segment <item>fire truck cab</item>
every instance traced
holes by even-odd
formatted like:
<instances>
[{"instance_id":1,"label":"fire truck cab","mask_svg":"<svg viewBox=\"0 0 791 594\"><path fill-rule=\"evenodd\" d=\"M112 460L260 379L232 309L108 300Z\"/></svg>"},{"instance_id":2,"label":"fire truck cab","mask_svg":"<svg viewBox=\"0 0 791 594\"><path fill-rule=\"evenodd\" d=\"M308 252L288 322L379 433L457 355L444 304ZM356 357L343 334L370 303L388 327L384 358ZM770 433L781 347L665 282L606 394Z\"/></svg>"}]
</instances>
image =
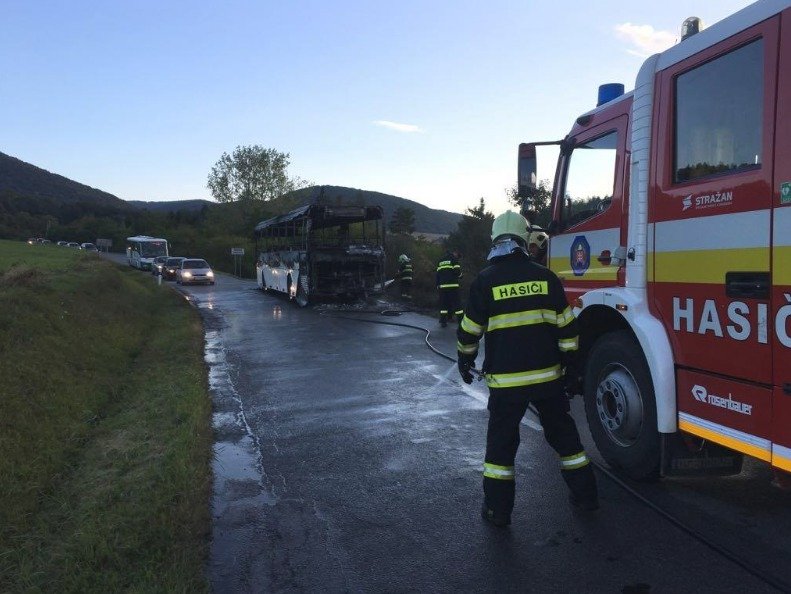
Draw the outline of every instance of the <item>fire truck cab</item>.
<instances>
[{"instance_id":1,"label":"fire truck cab","mask_svg":"<svg viewBox=\"0 0 791 594\"><path fill-rule=\"evenodd\" d=\"M569 134L562 141L554 180L548 265L562 280L580 323L585 377L584 400L589 429L603 458L635 478L711 471L723 474L740 471L742 453L791 472L791 1L761 0L643 62L632 93L622 94L608 84L597 108L578 117ZM536 186L536 144L524 143L519 148L519 195L527 200Z\"/></svg>"}]
</instances>

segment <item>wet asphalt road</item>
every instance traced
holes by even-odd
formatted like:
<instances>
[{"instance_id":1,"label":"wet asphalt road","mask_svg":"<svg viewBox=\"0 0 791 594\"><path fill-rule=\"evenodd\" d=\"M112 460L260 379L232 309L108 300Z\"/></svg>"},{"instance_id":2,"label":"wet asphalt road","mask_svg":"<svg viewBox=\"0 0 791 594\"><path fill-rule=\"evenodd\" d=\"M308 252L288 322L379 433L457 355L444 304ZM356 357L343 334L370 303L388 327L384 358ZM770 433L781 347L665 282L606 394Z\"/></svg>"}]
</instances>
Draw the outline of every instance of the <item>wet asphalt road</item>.
<instances>
[{"instance_id":1,"label":"wet asphalt road","mask_svg":"<svg viewBox=\"0 0 791 594\"><path fill-rule=\"evenodd\" d=\"M216 592L761 592L774 590L656 515L610 482L600 479L602 509L591 517L571 511L555 457L532 420L527 419L517 463L517 504L510 530L498 531L483 523L478 514L481 498L481 469L486 421L484 385L465 386L457 379L455 366L429 351L416 330L336 319L258 291L252 282L222 277L215 288L196 288L188 290L205 319L217 434L213 540L209 572ZM432 343L453 354L455 339L453 329L440 330L431 318L412 314L389 320L432 327Z\"/></svg>"},{"instance_id":2,"label":"wet asphalt road","mask_svg":"<svg viewBox=\"0 0 791 594\"><path fill-rule=\"evenodd\" d=\"M517 501L510 530L495 530L480 520L481 472L487 414L484 384L462 385L452 364L426 349L421 331L335 319L316 309L300 309L280 297L259 292L253 282L221 275L215 287L182 288L203 316L216 431L212 542L208 573L215 592L771 592L778 591L697 541L599 475L602 510L590 516L570 510L554 452L546 444L533 418L525 418L517 464ZM762 467L731 479L670 481L636 487L645 495L754 564L789 580L789 496L769 488L767 471ZM454 329L439 329L435 320L414 313L382 320L430 326L432 343L451 355L455 351Z\"/></svg>"}]
</instances>

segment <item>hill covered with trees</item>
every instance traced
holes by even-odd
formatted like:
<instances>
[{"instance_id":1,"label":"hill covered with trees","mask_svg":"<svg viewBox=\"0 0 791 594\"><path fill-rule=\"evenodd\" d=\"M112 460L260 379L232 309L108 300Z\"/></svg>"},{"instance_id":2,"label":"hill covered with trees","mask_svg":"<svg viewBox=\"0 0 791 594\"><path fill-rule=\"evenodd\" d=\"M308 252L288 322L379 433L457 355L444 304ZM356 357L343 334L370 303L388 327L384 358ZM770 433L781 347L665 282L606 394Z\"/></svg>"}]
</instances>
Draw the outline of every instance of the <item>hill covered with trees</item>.
<instances>
[{"instance_id":1,"label":"hill covered with trees","mask_svg":"<svg viewBox=\"0 0 791 594\"><path fill-rule=\"evenodd\" d=\"M213 209L225 212L241 209L247 213L250 232L258 221L253 219L259 214L264 218L287 212L296 207L318 199L333 203L378 205L383 208L386 221L390 221L396 211L410 210L414 212L414 232L419 233L448 235L462 218L460 214L430 208L414 201L378 192L338 186L313 186L293 191L279 198L263 202L252 209L236 203L220 204L206 200L164 201L153 202L137 201L125 201L111 194L75 181L0 152L0 238L23 239L30 236L47 236L51 239L71 239L76 233L61 232L62 237L52 236L59 226L73 226L79 219L101 219L124 220L126 228L138 226L133 221L148 221L153 214L180 220L200 218ZM106 226L93 224L91 232ZM130 232L143 233L147 230L134 228Z\"/></svg>"},{"instance_id":2,"label":"hill covered with trees","mask_svg":"<svg viewBox=\"0 0 791 594\"><path fill-rule=\"evenodd\" d=\"M269 200L234 201L221 203L199 200L180 202L129 202L0 153L0 238L22 240L33 237L82 242L110 238L114 250L123 251L127 236L143 234L167 238L173 255L205 257L219 270L233 271L232 247L246 247L242 271L245 276L253 276L256 253L252 232L258 222L290 211L307 203L377 205L383 208L386 226L390 231L387 241L388 258L387 269L388 279L395 275L397 254L409 254L415 266L414 305L427 306L435 300L434 269L446 246L460 250L467 284L485 262L492 217L481 198L478 206L466 208L464 214L432 209L413 201L377 192L338 186L315 186L302 188ZM427 240L429 236L445 236L444 245Z\"/></svg>"},{"instance_id":3,"label":"hill covered with trees","mask_svg":"<svg viewBox=\"0 0 791 594\"><path fill-rule=\"evenodd\" d=\"M116 207L120 209L127 208L128 204L121 199L111 194L72 180L58 174L53 173L11 156L0 152L0 191L7 191L26 198L43 198L58 203L80 203L85 205L94 204L104 207Z\"/></svg>"}]
</instances>

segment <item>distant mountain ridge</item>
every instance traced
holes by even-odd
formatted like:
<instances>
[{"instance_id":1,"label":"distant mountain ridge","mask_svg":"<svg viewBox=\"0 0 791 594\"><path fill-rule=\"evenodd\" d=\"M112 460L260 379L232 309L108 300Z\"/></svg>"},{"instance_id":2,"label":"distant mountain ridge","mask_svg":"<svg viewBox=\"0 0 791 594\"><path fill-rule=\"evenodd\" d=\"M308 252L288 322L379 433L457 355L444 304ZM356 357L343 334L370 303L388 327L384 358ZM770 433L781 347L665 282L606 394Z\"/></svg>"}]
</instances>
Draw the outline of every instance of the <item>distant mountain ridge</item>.
<instances>
[{"instance_id":1,"label":"distant mountain ridge","mask_svg":"<svg viewBox=\"0 0 791 594\"><path fill-rule=\"evenodd\" d=\"M166 201L149 201L131 200L126 202L135 208L157 212L175 212L180 210L189 211L195 211L200 210L205 207L217 206L218 203L202 199L187 199L189 200Z\"/></svg>"},{"instance_id":2,"label":"distant mountain ridge","mask_svg":"<svg viewBox=\"0 0 791 594\"><path fill-rule=\"evenodd\" d=\"M58 174L53 173L1 152L0 153L0 190L8 190L22 196L37 198L55 199L62 202L77 202L102 204L102 206L113 206L124 209L129 208L128 203L114 195L72 180Z\"/></svg>"},{"instance_id":3,"label":"distant mountain ridge","mask_svg":"<svg viewBox=\"0 0 791 594\"><path fill-rule=\"evenodd\" d=\"M138 210L147 210L151 212L168 213L181 211L196 212L206 207L213 208L230 206L200 199L176 201L126 201L104 191L85 185L0 152L0 192L10 192L21 197L40 200L39 207L48 210L58 205L81 209L92 208L104 211L115 208L121 211ZM411 200L378 192L347 187L325 185L300 189L270 203L265 203L273 210L283 209L283 213L315 199L320 193L328 203L379 205L383 210L385 221L389 222L394 212L399 208L409 208L415 212L415 231L435 236L448 234L455 230L462 214L432 208Z\"/></svg>"}]
</instances>

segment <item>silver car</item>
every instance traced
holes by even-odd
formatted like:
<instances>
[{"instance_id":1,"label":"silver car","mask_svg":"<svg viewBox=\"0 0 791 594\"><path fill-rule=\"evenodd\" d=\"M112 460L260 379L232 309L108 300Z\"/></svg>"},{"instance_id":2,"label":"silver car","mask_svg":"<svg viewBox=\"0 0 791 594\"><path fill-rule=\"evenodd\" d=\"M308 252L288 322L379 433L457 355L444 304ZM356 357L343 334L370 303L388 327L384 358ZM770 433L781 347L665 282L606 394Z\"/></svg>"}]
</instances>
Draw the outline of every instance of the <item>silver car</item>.
<instances>
[{"instance_id":1,"label":"silver car","mask_svg":"<svg viewBox=\"0 0 791 594\"><path fill-rule=\"evenodd\" d=\"M215 284L215 276L209 264L204 259L185 258L176 272L176 283L184 285L188 284L203 283L213 285Z\"/></svg>"},{"instance_id":2,"label":"silver car","mask_svg":"<svg viewBox=\"0 0 791 594\"><path fill-rule=\"evenodd\" d=\"M167 256L158 256L153 259L151 269L151 274L155 276L159 276L163 274L163 270L169 257Z\"/></svg>"}]
</instances>

